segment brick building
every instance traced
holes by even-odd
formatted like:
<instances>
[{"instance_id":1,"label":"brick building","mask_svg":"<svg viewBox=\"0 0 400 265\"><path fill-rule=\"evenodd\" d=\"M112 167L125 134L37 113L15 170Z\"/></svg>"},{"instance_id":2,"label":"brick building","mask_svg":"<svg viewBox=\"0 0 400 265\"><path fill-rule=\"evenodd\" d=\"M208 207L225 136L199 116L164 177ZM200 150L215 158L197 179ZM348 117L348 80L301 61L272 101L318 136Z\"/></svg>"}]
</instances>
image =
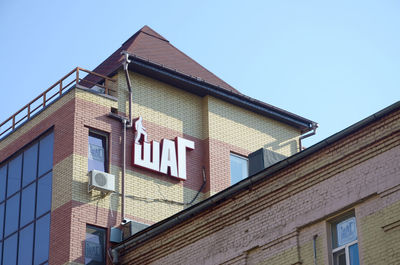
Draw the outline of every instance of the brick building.
<instances>
[{"instance_id":1,"label":"brick building","mask_svg":"<svg viewBox=\"0 0 400 265\"><path fill-rule=\"evenodd\" d=\"M352 264L395 265L400 264L400 101L313 146L287 158L195 205L143 230L113 247L114 262L122 264L302 264L308 265L315 264Z\"/></svg>"},{"instance_id":2,"label":"brick building","mask_svg":"<svg viewBox=\"0 0 400 265\"><path fill-rule=\"evenodd\" d=\"M307 119L243 95L173 46L162 36L145 25L93 71L76 68L0 125L0 264L111 264L106 249L146 227L154 224L216 194L247 177L247 156L262 147L278 155L288 157L301 150L301 139L315 133L316 123Z\"/></svg>"}]
</instances>

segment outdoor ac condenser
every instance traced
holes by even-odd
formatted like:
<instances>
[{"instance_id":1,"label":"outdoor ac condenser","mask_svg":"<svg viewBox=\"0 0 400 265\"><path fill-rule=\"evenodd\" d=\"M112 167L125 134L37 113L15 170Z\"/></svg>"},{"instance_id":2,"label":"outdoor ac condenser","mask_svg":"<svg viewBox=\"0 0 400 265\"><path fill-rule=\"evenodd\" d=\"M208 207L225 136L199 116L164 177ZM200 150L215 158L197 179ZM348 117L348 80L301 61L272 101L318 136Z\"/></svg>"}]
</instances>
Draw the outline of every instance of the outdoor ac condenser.
<instances>
[{"instance_id":1,"label":"outdoor ac condenser","mask_svg":"<svg viewBox=\"0 0 400 265\"><path fill-rule=\"evenodd\" d=\"M89 192L93 189L98 190L104 192L114 192L115 190L115 176L101 171L96 170L92 170L89 175Z\"/></svg>"}]
</instances>

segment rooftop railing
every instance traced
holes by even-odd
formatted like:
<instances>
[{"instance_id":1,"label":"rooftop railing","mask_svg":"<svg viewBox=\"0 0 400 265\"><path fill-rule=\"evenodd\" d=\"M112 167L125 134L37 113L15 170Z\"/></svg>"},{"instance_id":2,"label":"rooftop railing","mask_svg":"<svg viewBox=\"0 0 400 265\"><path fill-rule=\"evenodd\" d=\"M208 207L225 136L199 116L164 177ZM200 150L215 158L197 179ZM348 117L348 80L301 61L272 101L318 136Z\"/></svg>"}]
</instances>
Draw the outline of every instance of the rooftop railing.
<instances>
[{"instance_id":1,"label":"rooftop railing","mask_svg":"<svg viewBox=\"0 0 400 265\"><path fill-rule=\"evenodd\" d=\"M28 120L47 106L52 102L63 95L69 89L73 87L92 89L98 93L110 95L110 92L116 92L110 89L110 82L115 82L115 80L97 73L78 67L76 67L70 72L46 90L11 116L0 124L0 139L8 132L12 131L19 125Z\"/></svg>"}]
</instances>

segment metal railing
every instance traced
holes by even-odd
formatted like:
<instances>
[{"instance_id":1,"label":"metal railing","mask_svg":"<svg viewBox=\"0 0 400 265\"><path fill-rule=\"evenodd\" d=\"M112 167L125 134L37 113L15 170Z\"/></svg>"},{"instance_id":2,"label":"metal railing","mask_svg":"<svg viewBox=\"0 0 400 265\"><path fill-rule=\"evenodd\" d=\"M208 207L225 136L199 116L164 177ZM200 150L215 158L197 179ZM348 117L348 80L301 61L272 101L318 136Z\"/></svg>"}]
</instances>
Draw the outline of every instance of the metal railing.
<instances>
[{"instance_id":1,"label":"metal railing","mask_svg":"<svg viewBox=\"0 0 400 265\"><path fill-rule=\"evenodd\" d=\"M11 116L0 124L0 138L6 133L14 130L17 126L30 119L34 115L58 98L63 95L64 92L73 87L91 88L96 87L98 93L101 89L101 93L109 95L114 91L110 89L110 82L115 82L115 80L97 73L78 67L76 67L70 72L46 90ZM79 72L85 72L83 74Z\"/></svg>"}]
</instances>

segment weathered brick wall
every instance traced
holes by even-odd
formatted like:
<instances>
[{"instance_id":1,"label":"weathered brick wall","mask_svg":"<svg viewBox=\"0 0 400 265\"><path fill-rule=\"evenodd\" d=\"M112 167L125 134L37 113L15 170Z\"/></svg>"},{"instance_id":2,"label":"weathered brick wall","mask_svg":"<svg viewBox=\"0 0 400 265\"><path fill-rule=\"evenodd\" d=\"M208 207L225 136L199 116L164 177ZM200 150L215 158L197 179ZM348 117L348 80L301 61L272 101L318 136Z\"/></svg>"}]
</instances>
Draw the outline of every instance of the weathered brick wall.
<instances>
[{"instance_id":1,"label":"weathered brick wall","mask_svg":"<svg viewBox=\"0 0 400 265\"><path fill-rule=\"evenodd\" d=\"M268 177L266 181L260 183L213 208L144 243L122 253L121 259L123 264L204 264L314 264L313 237L316 236L317 264L329 264L330 260L329 222L333 218L351 210L355 211L359 240L361 264L399 264L400 250L396 243L400 242L400 176L400 112L398 111L329 146L295 164Z\"/></svg>"}]
</instances>

